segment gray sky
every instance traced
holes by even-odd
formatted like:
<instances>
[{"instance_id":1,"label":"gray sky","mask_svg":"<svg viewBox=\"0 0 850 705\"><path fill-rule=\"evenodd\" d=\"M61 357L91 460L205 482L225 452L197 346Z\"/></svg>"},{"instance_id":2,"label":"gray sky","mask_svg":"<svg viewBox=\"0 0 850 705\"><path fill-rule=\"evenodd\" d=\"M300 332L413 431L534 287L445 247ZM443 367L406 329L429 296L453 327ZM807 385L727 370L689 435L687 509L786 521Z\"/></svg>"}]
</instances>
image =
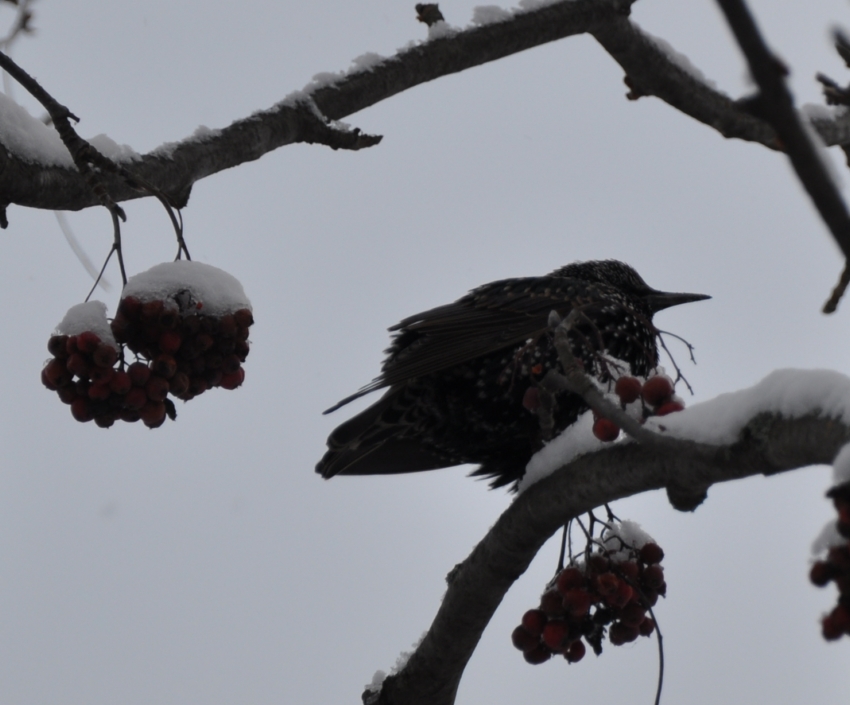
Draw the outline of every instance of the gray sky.
<instances>
[{"instance_id":1,"label":"gray sky","mask_svg":"<svg viewBox=\"0 0 850 705\"><path fill-rule=\"evenodd\" d=\"M331 429L371 398L324 418L320 412L376 376L390 325L411 313L454 300L476 285L504 277L542 274L573 260L613 257L629 262L657 288L709 293L714 300L661 313L656 322L696 344L698 365L684 368L699 401L754 384L775 367L829 368L848 373L848 302L831 318L818 313L843 263L781 154L723 137L652 98L627 102L620 67L589 37L575 37L413 89L350 118L348 123L386 137L378 148L344 154L316 146L291 146L197 184L184 215L191 254L238 276L253 302L256 319L243 389L204 394L158 431L120 424L107 431L78 423L38 381L47 339L67 308L83 299L92 283L64 241L52 213L9 208L10 228L0 235L0 278L6 330L0 356L5 381L0 411L0 698L4 705L358 703L363 685L421 636L437 610L447 572L467 555L511 499L465 477L465 468L402 477L321 479L312 471ZM414 17L413 2L105 2L66 3L38 0L35 36L17 43L14 57L79 117L83 136L105 133L141 152L268 107L322 71L343 70L364 51L387 54L427 33ZM817 620L834 602L836 591L808 585L809 544L833 512L824 497L830 470L815 468L772 479L759 478L714 488L695 515L677 514L658 492L617 503L616 512L639 522L663 545L669 593L656 611L666 639L666 703L846 703L850 641L825 644ZM510 644L510 632L554 571L558 546L552 541L506 597L468 667L458 702L652 702L656 672L656 646L645 639L569 666L558 661L532 668ZM816 70L846 82L849 74L828 43L827 29L836 23L850 27L850 7L842 0L775 3L751 2L771 44L792 68L792 86L799 103L819 102ZM632 14L642 28L667 40L733 97L747 90L744 65L712 1L642 0ZM127 203L126 261L133 273L174 256L173 233L162 208L152 201ZM93 260L101 261L111 242L111 222L102 208L68 217ZM449 23L468 25L473 1L440 4ZM118 291L101 296L114 312ZM14 96L40 114L18 87Z\"/></svg>"}]
</instances>

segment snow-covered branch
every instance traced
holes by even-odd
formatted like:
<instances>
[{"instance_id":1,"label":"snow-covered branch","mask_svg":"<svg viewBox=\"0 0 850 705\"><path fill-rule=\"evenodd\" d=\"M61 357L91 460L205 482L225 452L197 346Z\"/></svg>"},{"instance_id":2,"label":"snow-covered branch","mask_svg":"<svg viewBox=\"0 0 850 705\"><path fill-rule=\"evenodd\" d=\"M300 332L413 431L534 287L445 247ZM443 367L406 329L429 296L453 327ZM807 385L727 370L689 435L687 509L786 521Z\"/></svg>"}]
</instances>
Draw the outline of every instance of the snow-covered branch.
<instances>
[{"instance_id":1,"label":"snow-covered branch","mask_svg":"<svg viewBox=\"0 0 850 705\"><path fill-rule=\"evenodd\" d=\"M169 196L177 206L186 202L194 181L254 159L279 147L298 142L321 143L335 148L356 149L377 143L378 138L363 135L359 131L340 129L319 118L336 121L420 84L556 40L582 33L591 33L625 70L631 98L653 95L727 136L753 141L775 149L777 136L769 124L741 109L736 102L711 87L689 63L662 40L651 37L627 18L632 0L567 0L551 3L526 3L523 9L476 14L474 24L462 29L431 27L431 39L406 47L391 57L363 56L347 72L325 75L273 107L237 121L221 130L208 130L142 155L131 155L121 162L129 171ZM77 210L97 204L97 200L72 164L36 159L15 149L3 133L0 139L8 149L0 150L0 203L52 209ZM103 175L110 196L118 202L146 195L116 176ZM817 124L828 144L841 139L843 133L824 118Z\"/></svg>"},{"instance_id":2,"label":"snow-covered branch","mask_svg":"<svg viewBox=\"0 0 850 705\"><path fill-rule=\"evenodd\" d=\"M525 571L541 546L568 521L602 504L650 490L664 488L677 506L682 498L699 499L712 484L760 474L770 475L815 464L831 463L842 446L850 440L850 378L835 372L778 370L751 389L722 396L679 413L650 421L656 431L681 439L674 451L660 446L623 442L580 456L523 491L463 563L449 573L447 591L431 627L403 669L385 679L380 691L366 690L363 702L399 705L452 705L465 667L481 635L510 586Z\"/></svg>"}]
</instances>

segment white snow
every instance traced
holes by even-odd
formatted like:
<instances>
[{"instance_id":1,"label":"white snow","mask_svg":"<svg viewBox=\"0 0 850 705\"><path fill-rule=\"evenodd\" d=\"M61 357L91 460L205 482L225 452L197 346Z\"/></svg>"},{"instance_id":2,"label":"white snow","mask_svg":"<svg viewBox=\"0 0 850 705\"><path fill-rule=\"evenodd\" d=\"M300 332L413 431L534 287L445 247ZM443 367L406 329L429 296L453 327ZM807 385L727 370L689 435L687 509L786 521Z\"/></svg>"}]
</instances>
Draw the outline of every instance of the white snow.
<instances>
[{"instance_id":1,"label":"white snow","mask_svg":"<svg viewBox=\"0 0 850 705\"><path fill-rule=\"evenodd\" d=\"M833 462L833 485L836 486L850 482L850 444L846 444L839 452Z\"/></svg>"},{"instance_id":2,"label":"white snow","mask_svg":"<svg viewBox=\"0 0 850 705\"><path fill-rule=\"evenodd\" d=\"M840 373L829 370L811 370L785 369L772 372L760 382L750 388L720 395L713 399L666 416L649 418L645 425L647 429L665 435L712 445L727 445L736 441L744 425L758 413L767 412L779 414L787 418L795 418L810 414L850 421L850 378ZM550 443L531 458L518 488L520 493L539 480L584 454L596 451L608 445L595 438L592 433L593 415L588 411ZM627 437L621 442L632 442Z\"/></svg>"},{"instance_id":3,"label":"white snow","mask_svg":"<svg viewBox=\"0 0 850 705\"><path fill-rule=\"evenodd\" d=\"M10 152L19 158L31 163L37 163L50 166L73 167L73 160L55 129L46 125L38 119L34 117L24 108L4 94L0 92L0 142Z\"/></svg>"},{"instance_id":4,"label":"white snow","mask_svg":"<svg viewBox=\"0 0 850 705\"><path fill-rule=\"evenodd\" d=\"M16 156L30 163L37 163L48 166L56 166L74 168L73 160L56 130L29 114L27 110L0 92L0 143ZM120 145L103 133L88 140L90 144L107 157L115 161L133 161L141 156L127 145Z\"/></svg>"},{"instance_id":5,"label":"white snow","mask_svg":"<svg viewBox=\"0 0 850 705\"><path fill-rule=\"evenodd\" d=\"M98 335L102 342L110 344L117 348L117 345L106 317L107 306L101 301L90 301L71 307L56 328L57 333L71 336L90 331Z\"/></svg>"},{"instance_id":6,"label":"white snow","mask_svg":"<svg viewBox=\"0 0 850 705\"><path fill-rule=\"evenodd\" d=\"M244 308L251 309L251 305L240 282L230 274L218 268L195 261L180 260L157 265L148 270L130 278L122 293L122 297L133 296L142 301L176 299L178 295L190 297L199 312L214 315L223 315Z\"/></svg>"},{"instance_id":7,"label":"white snow","mask_svg":"<svg viewBox=\"0 0 850 705\"><path fill-rule=\"evenodd\" d=\"M806 111L801 110L799 114L801 124L814 148L815 152L834 185L837 191L843 190L843 179L839 171L833 161L826 144L818 131L814 127L812 120L815 119L813 111L810 109Z\"/></svg>"},{"instance_id":8,"label":"white snow","mask_svg":"<svg viewBox=\"0 0 850 705\"><path fill-rule=\"evenodd\" d=\"M527 466L526 471L518 485L518 494L522 493L529 487L579 456L588 453L597 451L608 445L595 437L592 432L593 420L593 413L589 411L579 417L575 423L570 426L532 457Z\"/></svg>"},{"instance_id":9,"label":"white snow","mask_svg":"<svg viewBox=\"0 0 850 705\"><path fill-rule=\"evenodd\" d=\"M829 549L846 543L847 539L841 536L837 528L837 521L834 520L827 523L812 544L811 550L812 556L816 558L826 553Z\"/></svg>"},{"instance_id":10,"label":"white snow","mask_svg":"<svg viewBox=\"0 0 850 705\"><path fill-rule=\"evenodd\" d=\"M166 158L171 158L175 149L182 145L196 142L201 143L214 138L221 134L221 130L210 128L204 125L200 125L193 131L192 135L180 141L166 142L151 150L150 154L156 156Z\"/></svg>"},{"instance_id":11,"label":"white snow","mask_svg":"<svg viewBox=\"0 0 850 705\"><path fill-rule=\"evenodd\" d=\"M615 560L625 560L630 557L627 550L620 548L623 544L639 551L644 546L649 543L658 543L655 539L643 530L638 522L625 519L619 523L606 525L605 529L602 533L602 543L609 552L609 556Z\"/></svg>"},{"instance_id":12,"label":"white snow","mask_svg":"<svg viewBox=\"0 0 850 705\"><path fill-rule=\"evenodd\" d=\"M707 78L697 67L692 64L688 57L675 49L667 41L644 30L633 20L631 20L632 25L644 36L666 55L669 60L693 78L711 88L717 89L716 83Z\"/></svg>"},{"instance_id":13,"label":"white snow","mask_svg":"<svg viewBox=\"0 0 850 705\"><path fill-rule=\"evenodd\" d=\"M500 7L492 5L478 6L473 8L472 23L478 25L485 25L513 19L514 13L510 11Z\"/></svg>"},{"instance_id":14,"label":"white snow","mask_svg":"<svg viewBox=\"0 0 850 705\"><path fill-rule=\"evenodd\" d=\"M428 27L428 41L449 37L461 31L460 29L448 24L445 20L441 20Z\"/></svg>"}]
</instances>

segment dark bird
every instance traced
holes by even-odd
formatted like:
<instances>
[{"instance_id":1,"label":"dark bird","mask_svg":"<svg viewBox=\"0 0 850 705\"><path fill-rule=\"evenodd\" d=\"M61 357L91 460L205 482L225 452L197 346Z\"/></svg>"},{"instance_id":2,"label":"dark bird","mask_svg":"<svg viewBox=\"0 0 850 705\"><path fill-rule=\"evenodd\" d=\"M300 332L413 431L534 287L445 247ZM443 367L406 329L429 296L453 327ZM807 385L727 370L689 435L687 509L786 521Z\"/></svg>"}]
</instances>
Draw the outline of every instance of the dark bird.
<instances>
[{"instance_id":1,"label":"dark bird","mask_svg":"<svg viewBox=\"0 0 850 705\"><path fill-rule=\"evenodd\" d=\"M539 418L526 394L551 370L562 371L554 345L553 321L578 311L568 335L574 355L583 363L585 371L605 382L610 372L601 353L629 364L631 374L644 376L658 364L657 330L652 323L653 314L671 306L711 298L702 294L666 293L650 288L632 267L615 260L572 263L545 276L501 280L478 287L457 301L409 317L389 329L395 333L379 378L324 412L328 413L372 391L389 387L381 399L335 429L327 440L328 450L315 468L322 476L406 473L472 463L481 466L471 474L491 478L493 488L520 480L531 457L545 442ZM565 391L555 396L552 414L555 434L572 424L588 408L580 396Z\"/></svg>"}]
</instances>

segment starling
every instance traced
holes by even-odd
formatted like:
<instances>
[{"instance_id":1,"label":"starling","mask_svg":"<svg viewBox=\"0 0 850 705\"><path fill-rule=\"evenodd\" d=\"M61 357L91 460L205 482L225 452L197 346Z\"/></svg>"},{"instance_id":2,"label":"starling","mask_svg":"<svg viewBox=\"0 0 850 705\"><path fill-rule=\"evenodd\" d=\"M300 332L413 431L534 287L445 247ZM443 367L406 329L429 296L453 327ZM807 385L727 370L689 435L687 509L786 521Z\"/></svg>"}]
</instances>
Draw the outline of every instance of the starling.
<instances>
[{"instance_id":1,"label":"starling","mask_svg":"<svg viewBox=\"0 0 850 705\"><path fill-rule=\"evenodd\" d=\"M611 373L601 354L630 365L624 373L644 376L658 364L657 331L652 322L653 314L671 306L710 298L702 294L666 293L651 289L633 268L617 260L571 263L546 276L500 280L477 288L456 302L411 316L389 329L395 333L379 378L324 412L329 413L376 389L389 388L378 401L335 429L328 438L328 450L315 468L322 476L406 473L470 463L480 467L471 474L488 478L494 488L520 480L531 457L545 442L538 413L529 409L527 393L552 369L562 371L554 345L554 322L578 311L568 335L573 352L588 373L604 382ZM581 397L566 391L555 395L552 413L555 434L572 424L588 408Z\"/></svg>"}]
</instances>

